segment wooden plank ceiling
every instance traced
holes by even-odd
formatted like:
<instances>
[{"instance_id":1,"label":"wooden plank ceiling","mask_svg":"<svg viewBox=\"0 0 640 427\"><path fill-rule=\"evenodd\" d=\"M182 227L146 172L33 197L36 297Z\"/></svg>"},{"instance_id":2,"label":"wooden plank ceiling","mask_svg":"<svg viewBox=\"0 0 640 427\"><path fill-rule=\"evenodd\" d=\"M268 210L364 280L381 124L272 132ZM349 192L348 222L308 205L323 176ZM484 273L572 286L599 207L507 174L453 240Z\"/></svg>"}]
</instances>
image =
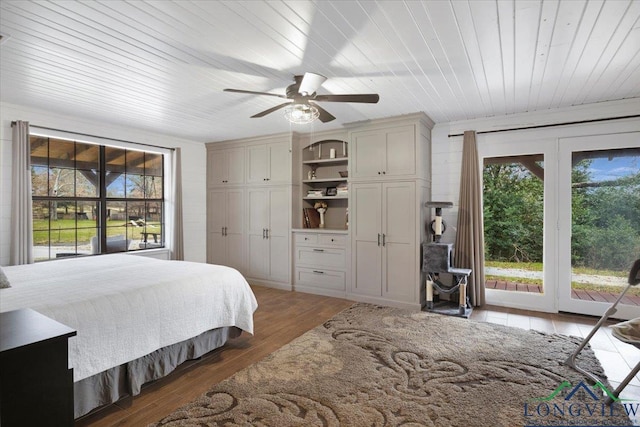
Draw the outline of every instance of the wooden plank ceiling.
<instances>
[{"instance_id":1,"label":"wooden plank ceiling","mask_svg":"<svg viewBox=\"0 0 640 427\"><path fill-rule=\"evenodd\" d=\"M528 0L506 1L483 0L421 1L186 1L1 1L0 6L0 101L202 141L219 140L295 130L303 131L332 129L351 122L423 111L437 123L640 97L640 0ZM284 94L285 87L293 82L293 76L309 71L329 77L318 93L380 93L379 104L322 103L337 119L333 122L291 127L280 111L255 120L248 117L282 102L280 98L223 92L224 87Z\"/></svg>"}]
</instances>

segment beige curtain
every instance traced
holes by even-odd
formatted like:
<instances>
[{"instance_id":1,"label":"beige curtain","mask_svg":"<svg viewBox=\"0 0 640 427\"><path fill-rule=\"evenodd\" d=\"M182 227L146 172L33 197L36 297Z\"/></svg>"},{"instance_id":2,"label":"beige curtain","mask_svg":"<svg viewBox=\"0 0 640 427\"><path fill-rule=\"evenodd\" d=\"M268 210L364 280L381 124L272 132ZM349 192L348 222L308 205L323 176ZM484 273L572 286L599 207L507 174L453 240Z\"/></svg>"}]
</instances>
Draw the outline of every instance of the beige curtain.
<instances>
[{"instance_id":1,"label":"beige curtain","mask_svg":"<svg viewBox=\"0 0 640 427\"><path fill-rule=\"evenodd\" d=\"M480 306L485 304L484 246L483 229L482 184L482 177L478 157L475 131L465 131L463 139L463 149L457 230L454 253L455 264L456 268L468 268L472 269L468 287L470 302L472 306Z\"/></svg>"},{"instance_id":2,"label":"beige curtain","mask_svg":"<svg viewBox=\"0 0 640 427\"><path fill-rule=\"evenodd\" d=\"M29 264L34 262L33 249L32 189L31 179L29 129L29 123L25 121L17 121L12 124L12 188L11 211L10 252L10 265Z\"/></svg>"},{"instance_id":3,"label":"beige curtain","mask_svg":"<svg viewBox=\"0 0 640 427\"><path fill-rule=\"evenodd\" d=\"M172 184L171 189L171 199L173 203L172 208L172 229L170 235L171 260L184 260L183 225L182 196L181 161L181 149L176 147L172 153L171 180Z\"/></svg>"}]
</instances>

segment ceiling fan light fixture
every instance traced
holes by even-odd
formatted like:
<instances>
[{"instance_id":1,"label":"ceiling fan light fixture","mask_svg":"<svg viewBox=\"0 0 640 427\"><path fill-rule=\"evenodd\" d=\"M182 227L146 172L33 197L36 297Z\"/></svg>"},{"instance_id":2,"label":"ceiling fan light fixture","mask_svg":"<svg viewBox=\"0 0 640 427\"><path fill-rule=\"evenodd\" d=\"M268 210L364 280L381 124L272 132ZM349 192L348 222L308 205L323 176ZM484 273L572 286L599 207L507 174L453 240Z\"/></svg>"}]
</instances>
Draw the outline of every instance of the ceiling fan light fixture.
<instances>
[{"instance_id":1,"label":"ceiling fan light fixture","mask_svg":"<svg viewBox=\"0 0 640 427\"><path fill-rule=\"evenodd\" d=\"M284 108L284 113L285 117L289 122L297 124L305 124L310 123L316 120L319 116L319 110L315 106L308 104L293 103Z\"/></svg>"}]
</instances>

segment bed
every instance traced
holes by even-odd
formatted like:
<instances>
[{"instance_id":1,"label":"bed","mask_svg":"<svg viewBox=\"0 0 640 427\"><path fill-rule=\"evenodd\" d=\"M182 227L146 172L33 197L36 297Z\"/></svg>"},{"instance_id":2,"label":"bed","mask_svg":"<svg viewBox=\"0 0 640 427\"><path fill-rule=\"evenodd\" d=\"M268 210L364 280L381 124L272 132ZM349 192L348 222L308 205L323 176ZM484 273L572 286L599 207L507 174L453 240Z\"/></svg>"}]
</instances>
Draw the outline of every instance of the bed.
<instances>
[{"instance_id":1,"label":"bed","mask_svg":"<svg viewBox=\"0 0 640 427\"><path fill-rule=\"evenodd\" d=\"M113 254L68 259L2 268L11 286L0 290L0 312L29 307L78 331L69 341L69 366L73 368L75 417L80 417L93 409L139 393L142 384L166 375L186 360L198 357L223 345L230 338L238 336L243 331L253 333L253 314L257 307L256 299L244 277L235 269L223 266L183 261L167 261L132 255Z\"/></svg>"}]
</instances>

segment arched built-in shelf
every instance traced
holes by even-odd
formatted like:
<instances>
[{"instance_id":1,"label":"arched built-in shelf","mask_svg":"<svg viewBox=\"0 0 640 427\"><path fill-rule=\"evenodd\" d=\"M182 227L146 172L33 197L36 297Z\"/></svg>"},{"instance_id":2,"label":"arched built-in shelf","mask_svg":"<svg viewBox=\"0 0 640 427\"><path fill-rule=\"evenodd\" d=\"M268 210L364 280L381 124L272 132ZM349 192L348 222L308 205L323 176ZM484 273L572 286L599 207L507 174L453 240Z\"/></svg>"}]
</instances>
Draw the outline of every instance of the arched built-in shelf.
<instances>
[{"instance_id":1,"label":"arched built-in shelf","mask_svg":"<svg viewBox=\"0 0 640 427\"><path fill-rule=\"evenodd\" d=\"M341 140L329 139L315 142L304 147L302 151L302 203L303 209L313 209L317 202L327 204L327 209L324 215L325 229L342 230L347 229L348 201L348 142ZM307 226L303 221L303 229Z\"/></svg>"}]
</instances>

